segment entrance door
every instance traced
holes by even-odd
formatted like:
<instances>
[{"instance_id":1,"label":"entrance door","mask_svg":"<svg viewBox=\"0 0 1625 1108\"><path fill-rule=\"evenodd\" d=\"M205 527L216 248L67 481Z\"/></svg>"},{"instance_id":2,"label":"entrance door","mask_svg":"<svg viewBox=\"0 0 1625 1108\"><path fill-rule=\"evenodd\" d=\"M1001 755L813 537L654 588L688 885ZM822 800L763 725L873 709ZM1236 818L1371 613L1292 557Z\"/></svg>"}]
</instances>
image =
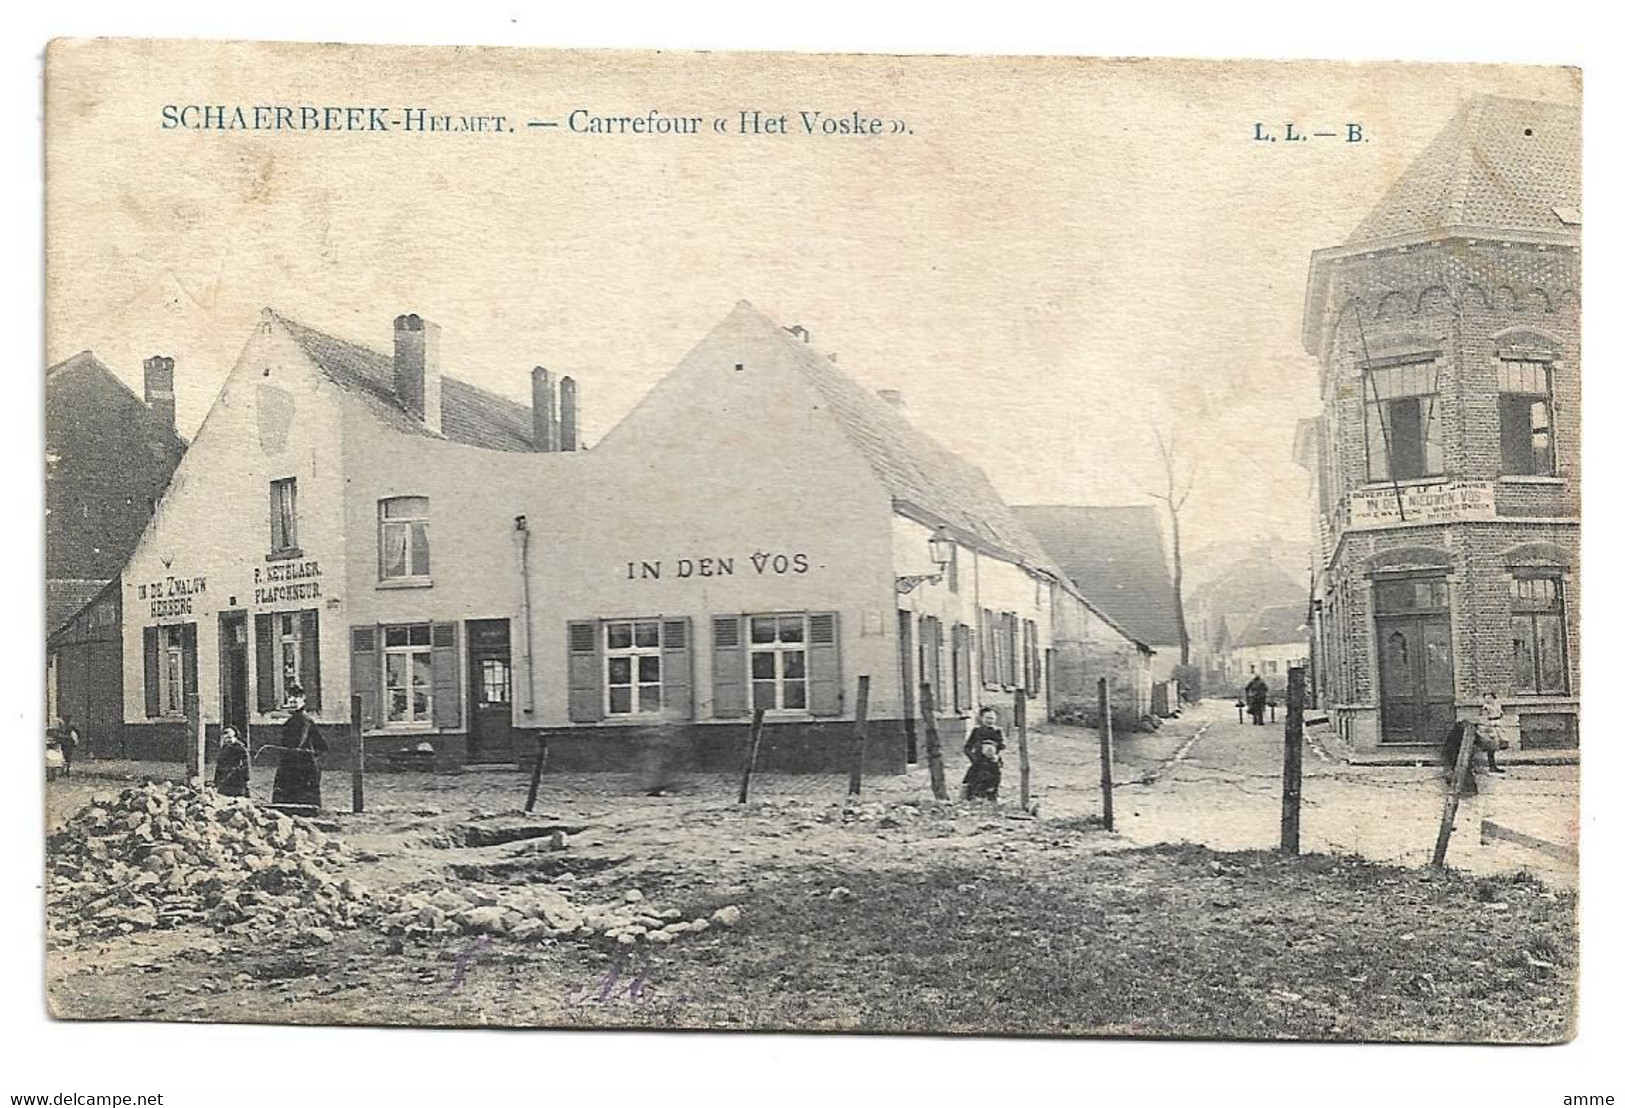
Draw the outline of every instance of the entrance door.
<instances>
[{"instance_id":1,"label":"entrance door","mask_svg":"<svg viewBox=\"0 0 1625 1108\"><path fill-rule=\"evenodd\" d=\"M1386 743L1442 743L1455 719L1455 693L1447 584L1443 578L1419 578L1377 582L1376 593L1382 740Z\"/></svg>"},{"instance_id":2,"label":"entrance door","mask_svg":"<svg viewBox=\"0 0 1625 1108\"><path fill-rule=\"evenodd\" d=\"M234 727L244 742L248 741L249 696L247 614L242 611L224 611L219 614L220 670L220 717L223 726Z\"/></svg>"},{"instance_id":3,"label":"entrance door","mask_svg":"<svg viewBox=\"0 0 1625 1108\"><path fill-rule=\"evenodd\" d=\"M467 621L470 704L469 763L513 763L512 678L508 619Z\"/></svg>"}]
</instances>

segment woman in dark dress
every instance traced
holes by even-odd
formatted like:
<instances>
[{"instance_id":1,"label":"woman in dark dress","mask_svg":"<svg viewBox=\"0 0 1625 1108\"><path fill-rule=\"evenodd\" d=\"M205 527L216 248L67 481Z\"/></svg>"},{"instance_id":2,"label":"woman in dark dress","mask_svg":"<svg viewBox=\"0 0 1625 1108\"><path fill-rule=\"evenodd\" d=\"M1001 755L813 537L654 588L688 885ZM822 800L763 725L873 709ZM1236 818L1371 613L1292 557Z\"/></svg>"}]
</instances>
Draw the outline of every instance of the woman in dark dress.
<instances>
[{"instance_id":1,"label":"woman in dark dress","mask_svg":"<svg viewBox=\"0 0 1625 1108\"><path fill-rule=\"evenodd\" d=\"M1002 752L1005 746L1004 736L997 725L997 710L987 706L978 714L978 725L973 729L964 746L964 753L971 762L963 780L965 798L969 800L984 799L996 801L1001 781Z\"/></svg>"},{"instance_id":2,"label":"woman in dark dress","mask_svg":"<svg viewBox=\"0 0 1625 1108\"><path fill-rule=\"evenodd\" d=\"M245 797L249 795L250 762L247 748L240 739L235 728L228 726L222 729L220 748L217 759L214 781L217 792L225 796Z\"/></svg>"},{"instance_id":3,"label":"woman in dark dress","mask_svg":"<svg viewBox=\"0 0 1625 1108\"><path fill-rule=\"evenodd\" d=\"M283 726L280 759L273 783L272 805L291 814L312 815L319 809L321 804L321 771L317 760L328 748L314 721L306 713L303 692L296 687L290 691L290 714Z\"/></svg>"},{"instance_id":4,"label":"woman in dark dress","mask_svg":"<svg viewBox=\"0 0 1625 1108\"><path fill-rule=\"evenodd\" d=\"M1245 689L1245 693L1248 710L1254 725L1263 725L1263 717L1268 697L1268 686L1259 675L1255 674Z\"/></svg>"}]
</instances>

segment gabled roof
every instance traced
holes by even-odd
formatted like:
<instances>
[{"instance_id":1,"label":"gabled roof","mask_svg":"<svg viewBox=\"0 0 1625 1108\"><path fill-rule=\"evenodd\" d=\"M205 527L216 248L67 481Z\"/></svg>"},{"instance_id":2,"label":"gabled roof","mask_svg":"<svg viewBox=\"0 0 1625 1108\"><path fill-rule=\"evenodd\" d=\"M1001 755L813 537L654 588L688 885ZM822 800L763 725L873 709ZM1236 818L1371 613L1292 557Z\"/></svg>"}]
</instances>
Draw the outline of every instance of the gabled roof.
<instances>
[{"instance_id":1,"label":"gabled roof","mask_svg":"<svg viewBox=\"0 0 1625 1108\"><path fill-rule=\"evenodd\" d=\"M384 424L401 432L435 437L434 433L399 404L394 388L394 357L336 337L270 312L330 380L365 403ZM533 452L531 409L442 372L441 379L441 437L466 445L513 452Z\"/></svg>"},{"instance_id":2,"label":"gabled roof","mask_svg":"<svg viewBox=\"0 0 1625 1108\"><path fill-rule=\"evenodd\" d=\"M1581 199L1580 109L1575 105L1482 96L1470 100L1398 179L1347 240L1350 246L1394 237L1436 233L1451 227L1577 234Z\"/></svg>"},{"instance_id":3,"label":"gabled roof","mask_svg":"<svg viewBox=\"0 0 1625 1108\"><path fill-rule=\"evenodd\" d=\"M1014 507L1013 512L1036 536L1080 592L1141 642L1157 645L1177 644L1180 640L1174 592L1155 509L1150 506L1084 506L1032 505Z\"/></svg>"},{"instance_id":4,"label":"gabled roof","mask_svg":"<svg viewBox=\"0 0 1625 1108\"><path fill-rule=\"evenodd\" d=\"M121 424L137 423L143 436L166 451L185 452L186 442L177 431L89 350L84 350L46 369L46 432L48 444L54 431L69 431L69 427L53 425L70 413L75 422L115 421ZM59 412L56 401L73 392L72 402L80 409L71 413Z\"/></svg>"},{"instance_id":5,"label":"gabled roof","mask_svg":"<svg viewBox=\"0 0 1625 1108\"><path fill-rule=\"evenodd\" d=\"M1276 606L1263 609L1231 640L1230 647L1244 647L1291 644L1308 644L1310 634L1307 622L1307 604Z\"/></svg>"},{"instance_id":6,"label":"gabled roof","mask_svg":"<svg viewBox=\"0 0 1625 1108\"><path fill-rule=\"evenodd\" d=\"M859 384L808 343L792 335L743 302L734 314L747 313L758 324L770 326L790 356L790 362L823 399L831 416L902 510L919 515L925 521L946 523L961 541L969 540L1011 555L1027 565L1064 579L1045 548L997 492L985 473L923 432L888 402Z\"/></svg>"}]
</instances>

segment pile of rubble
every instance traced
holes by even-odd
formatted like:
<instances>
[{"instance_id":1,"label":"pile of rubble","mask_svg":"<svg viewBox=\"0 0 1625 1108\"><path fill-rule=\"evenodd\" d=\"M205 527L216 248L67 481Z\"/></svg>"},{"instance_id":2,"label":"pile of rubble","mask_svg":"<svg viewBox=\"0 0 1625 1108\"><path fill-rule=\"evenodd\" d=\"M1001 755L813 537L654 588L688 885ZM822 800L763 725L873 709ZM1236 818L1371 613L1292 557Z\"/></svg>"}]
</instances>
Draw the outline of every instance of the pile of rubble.
<instances>
[{"instance_id":1,"label":"pile of rubble","mask_svg":"<svg viewBox=\"0 0 1625 1108\"><path fill-rule=\"evenodd\" d=\"M152 783L125 789L115 800L97 799L48 839L48 917L60 938L95 937L195 924L236 932L278 931L311 942L331 941L333 929L357 927L375 915L369 894L350 880L337 878L326 868L340 861L344 846L305 820L182 784Z\"/></svg>"},{"instance_id":2,"label":"pile of rubble","mask_svg":"<svg viewBox=\"0 0 1625 1108\"><path fill-rule=\"evenodd\" d=\"M707 915L686 920L677 908L656 909L647 904L641 891L633 888L615 901L577 905L561 890L545 885L502 887L498 893L472 886L461 889L442 888L432 893L391 894L381 899L385 914L378 924L388 933L405 938L428 939L459 935L488 935L522 942L549 939L589 940L600 937L624 945L670 943L683 935L703 933L714 926L733 927L743 917L739 907L730 904Z\"/></svg>"}]
</instances>

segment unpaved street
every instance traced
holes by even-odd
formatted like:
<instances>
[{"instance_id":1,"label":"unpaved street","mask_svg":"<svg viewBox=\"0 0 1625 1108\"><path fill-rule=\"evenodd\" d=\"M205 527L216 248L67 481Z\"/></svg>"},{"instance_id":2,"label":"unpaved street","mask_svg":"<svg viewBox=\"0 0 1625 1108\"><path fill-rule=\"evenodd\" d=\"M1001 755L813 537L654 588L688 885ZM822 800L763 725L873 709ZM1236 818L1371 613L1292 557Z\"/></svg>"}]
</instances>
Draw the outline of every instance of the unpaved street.
<instances>
[{"instance_id":1,"label":"unpaved street","mask_svg":"<svg viewBox=\"0 0 1625 1108\"><path fill-rule=\"evenodd\" d=\"M1574 955L1573 898L1505 865L1494 878L1388 867L1346 856L1276 856L1278 729L1247 732L1199 710L1153 734L1122 737L1117 764L1119 835L1101 831L1094 734L1065 728L1033 736L1034 819L1016 811L1016 758L1009 758L1001 806L931 801L924 773L868 781L860 804L844 805L844 777L761 775L749 804L737 805L732 777L688 776L671 796L646 797L630 775L588 774L548 778L535 816L519 813L526 778L514 772L371 776L366 814L331 813L321 823L345 844L330 868L383 906L352 929L257 928L251 919L224 927L164 925L109 937L57 937L49 953L51 1003L63 1016L312 1022L780 1027L1208 1035L1223 1027L1242 1037L1563 1039L1571 1026ZM1306 760L1305 848L1322 849L1336 798L1404 798L1419 820L1438 818L1435 771L1341 769ZM128 783L79 775L48 787L53 824ZM532 908L538 896L597 925L564 928ZM345 775L328 773L328 801L348 799ZM1376 810L1338 817L1363 829L1381 818ZM684 924L658 942L648 936L667 918ZM1184 838L1207 846L1150 845Z\"/></svg>"}]
</instances>

